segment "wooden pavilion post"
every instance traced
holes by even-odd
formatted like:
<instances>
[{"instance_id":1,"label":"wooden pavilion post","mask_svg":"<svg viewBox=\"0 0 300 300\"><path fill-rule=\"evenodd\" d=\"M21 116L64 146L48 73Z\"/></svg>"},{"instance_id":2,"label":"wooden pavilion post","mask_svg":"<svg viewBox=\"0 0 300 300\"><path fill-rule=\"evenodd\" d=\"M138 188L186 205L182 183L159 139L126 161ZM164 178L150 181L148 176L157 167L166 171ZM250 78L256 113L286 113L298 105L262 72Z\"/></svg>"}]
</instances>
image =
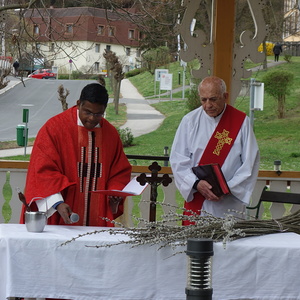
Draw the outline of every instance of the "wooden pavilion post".
<instances>
[{"instance_id":1,"label":"wooden pavilion post","mask_svg":"<svg viewBox=\"0 0 300 300\"><path fill-rule=\"evenodd\" d=\"M234 45L235 11L235 0L215 0L215 10L213 32L214 56L213 75L222 78L225 82L227 86L227 90L229 93L229 97L230 98L231 92L230 94L232 79L232 65ZM229 98L228 103L231 103Z\"/></svg>"},{"instance_id":2,"label":"wooden pavilion post","mask_svg":"<svg viewBox=\"0 0 300 300\"><path fill-rule=\"evenodd\" d=\"M235 44L235 22L236 0L212 0L206 3L212 5L207 10L212 12L212 17L209 43L207 43L208 37L208 33L201 29L197 29L191 32L191 25L204 20L197 20L197 11L202 0L195 0L191 1L184 1L185 11L180 23L177 24L176 29L178 33L181 37L185 45L179 52L182 61L187 62L197 59L199 63L200 67L192 70L192 76L202 79L210 75L218 76L225 81L229 95L228 103L234 105L235 100L239 94L242 87L242 83L241 79L249 78L253 71L245 69L245 62L249 59L256 63L264 61L264 53L260 53L257 49L267 34L267 27L264 20L262 11L265 6L265 0L247 0L248 5L255 25L254 31L239 29L240 37L240 42Z\"/></svg>"}]
</instances>

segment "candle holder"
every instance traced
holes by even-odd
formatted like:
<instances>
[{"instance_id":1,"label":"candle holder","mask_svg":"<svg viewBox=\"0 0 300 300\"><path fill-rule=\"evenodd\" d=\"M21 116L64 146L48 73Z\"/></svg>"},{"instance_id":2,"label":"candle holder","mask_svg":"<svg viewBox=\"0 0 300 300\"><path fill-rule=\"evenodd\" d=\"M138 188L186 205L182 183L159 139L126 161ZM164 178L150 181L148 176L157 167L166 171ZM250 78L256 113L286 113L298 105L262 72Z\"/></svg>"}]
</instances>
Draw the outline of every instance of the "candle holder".
<instances>
[{"instance_id":1,"label":"candle holder","mask_svg":"<svg viewBox=\"0 0 300 300\"><path fill-rule=\"evenodd\" d=\"M188 257L187 284L185 291L187 300L212 300L213 289L211 283L211 270L213 251L213 241L210 239L198 239L188 239L187 244L187 249L186 253Z\"/></svg>"}]
</instances>

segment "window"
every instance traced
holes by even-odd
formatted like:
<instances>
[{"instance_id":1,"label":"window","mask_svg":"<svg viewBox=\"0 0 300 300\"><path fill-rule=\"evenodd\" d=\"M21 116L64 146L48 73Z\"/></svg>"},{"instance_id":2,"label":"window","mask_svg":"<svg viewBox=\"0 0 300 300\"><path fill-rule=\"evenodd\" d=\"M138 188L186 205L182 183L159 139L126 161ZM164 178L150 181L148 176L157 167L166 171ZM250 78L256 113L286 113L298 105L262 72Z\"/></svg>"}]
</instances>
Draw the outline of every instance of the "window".
<instances>
[{"instance_id":1,"label":"window","mask_svg":"<svg viewBox=\"0 0 300 300\"><path fill-rule=\"evenodd\" d=\"M134 39L134 30L129 30L128 33L128 38L130 39Z\"/></svg>"},{"instance_id":2,"label":"window","mask_svg":"<svg viewBox=\"0 0 300 300\"><path fill-rule=\"evenodd\" d=\"M99 69L100 65L99 62L95 62L94 66L94 70L95 72L99 72L99 71L100 67Z\"/></svg>"},{"instance_id":3,"label":"window","mask_svg":"<svg viewBox=\"0 0 300 300\"><path fill-rule=\"evenodd\" d=\"M131 48L127 47L126 46L125 52L126 50L126 55L129 56L130 56Z\"/></svg>"},{"instance_id":4,"label":"window","mask_svg":"<svg viewBox=\"0 0 300 300\"><path fill-rule=\"evenodd\" d=\"M95 52L98 53L100 52L100 44L95 44Z\"/></svg>"},{"instance_id":5,"label":"window","mask_svg":"<svg viewBox=\"0 0 300 300\"><path fill-rule=\"evenodd\" d=\"M298 14L297 18L296 23L297 21L296 28L297 33L300 29L300 17Z\"/></svg>"},{"instance_id":6,"label":"window","mask_svg":"<svg viewBox=\"0 0 300 300\"><path fill-rule=\"evenodd\" d=\"M73 34L73 24L66 24L66 33L69 34Z\"/></svg>"},{"instance_id":7,"label":"window","mask_svg":"<svg viewBox=\"0 0 300 300\"><path fill-rule=\"evenodd\" d=\"M50 52L54 52L55 50L55 43L51 43L50 46L50 50L49 48Z\"/></svg>"},{"instance_id":8,"label":"window","mask_svg":"<svg viewBox=\"0 0 300 300\"><path fill-rule=\"evenodd\" d=\"M102 25L98 25L97 30L97 34L100 35L104 35L104 33L105 27Z\"/></svg>"},{"instance_id":9,"label":"window","mask_svg":"<svg viewBox=\"0 0 300 300\"><path fill-rule=\"evenodd\" d=\"M143 38L143 33L141 32L139 32L139 40L142 40Z\"/></svg>"},{"instance_id":10,"label":"window","mask_svg":"<svg viewBox=\"0 0 300 300\"><path fill-rule=\"evenodd\" d=\"M39 34L39 27L36 23L34 26L34 27L33 31L34 29L34 33L35 35Z\"/></svg>"},{"instance_id":11,"label":"window","mask_svg":"<svg viewBox=\"0 0 300 300\"><path fill-rule=\"evenodd\" d=\"M108 36L115 36L115 28L113 27L109 27L108 32Z\"/></svg>"},{"instance_id":12,"label":"window","mask_svg":"<svg viewBox=\"0 0 300 300\"><path fill-rule=\"evenodd\" d=\"M136 57L141 57L141 50L140 49L136 49Z\"/></svg>"},{"instance_id":13,"label":"window","mask_svg":"<svg viewBox=\"0 0 300 300\"><path fill-rule=\"evenodd\" d=\"M111 45L106 45L106 49L107 51L111 51Z\"/></svg>"}]
</instances>

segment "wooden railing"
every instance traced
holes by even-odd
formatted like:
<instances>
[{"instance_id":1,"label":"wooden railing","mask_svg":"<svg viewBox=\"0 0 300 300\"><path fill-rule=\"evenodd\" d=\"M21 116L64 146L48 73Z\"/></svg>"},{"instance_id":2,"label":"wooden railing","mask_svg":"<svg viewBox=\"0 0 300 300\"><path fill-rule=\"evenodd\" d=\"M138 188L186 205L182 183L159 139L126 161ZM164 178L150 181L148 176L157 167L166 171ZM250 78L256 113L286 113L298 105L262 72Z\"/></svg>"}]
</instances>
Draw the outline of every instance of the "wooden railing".
<instances>
[{"instance_id":1,"label":"wooden railing","mask_svg":"<svg viewBox=\"0 0 300 300\"><path fill-rule=\"evenodd\" d=\"M18 199L16 188L24 189L28 164L28 162L18 161L10 161L0 160L0 185L2 192L0 196L0 223L6 222L13 223L18 223L21 209L21 203ZM300 193L300 172L284 171L279 175L274 171L266 171L260 170L255 189L252 195L252 206L256 204L264 187L267 185L272 191L278 191ZM150 208L149 202L150 196L150 187L147 187L141 197L127 197L125 208L125 213L119 221L128 226L143 225L138 222L132 217L133 215L148 220ZM157 208L158 214L166 213L170 210L183 205L183 200L179 200L180 204L175 201L179 199L177 190L174 181L167 187L159 187L159 201L166 205L158 206L162 208ZM288 213L290 209L295 210L296 208L287 207L283 205L277 204L270 208L271 216L276 218ZM151 173L147 166L132 166L132 177L145 173ZM162 167L158 174L167 174L173 179L172 171L170 167ZM254 211L248 211L249 216L253 215ZM264 209L262 209L260 215L264 215Z\"/></svg>"}]
</instances>

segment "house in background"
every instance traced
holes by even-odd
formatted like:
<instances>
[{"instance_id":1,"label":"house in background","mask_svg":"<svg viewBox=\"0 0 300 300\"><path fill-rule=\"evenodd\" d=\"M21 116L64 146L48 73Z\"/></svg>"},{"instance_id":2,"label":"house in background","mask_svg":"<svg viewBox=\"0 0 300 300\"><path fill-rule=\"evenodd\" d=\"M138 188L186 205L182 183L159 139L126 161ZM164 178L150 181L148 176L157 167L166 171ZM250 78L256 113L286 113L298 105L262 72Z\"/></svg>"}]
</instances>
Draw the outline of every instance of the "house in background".
<instances>
[{"instance_id":1,"label":"house in background","mask_svg":"<svg viewBox=\"0 0 300 300\"><path fill-rule=\"evenodd\" d=\"M293 56L300 56L300 0L284 0L284 11L283 34L283 49L284 53Z\"/></svg>"},{"instance_id":2,"label":"house in background","mask_svg":"<svg viewBox=\"0 0 300 300\"><path fill-rule=\"evenodd\" d=\"M29 51L33 53L39 53L40 57L48 67L54 66L58 68L59 73L69 74L71 71L78 70L84 73L97 73L105 72L106 68L106 64L103 54L105 50L112 51L116 53L126 72L132 69L140 67L140 63L141 53L139 47L139 42L142 36L134 23L125 19L125 15L103 9L88 7L71 7L67 8L55 8L27 10L25 14L25 18L34 38L35 43Z\"/></svg>"},{"instance_id":3,"label":"house in background","mask_svg":"<svg viewBox=\"0 0 300 300\"><path fill-rule=\"evenodd\" d=\"M300 40L300 1L298 0L284 0L284 21L283 38L284 42L299 42Z\"/></svg>"}]
</instances>

